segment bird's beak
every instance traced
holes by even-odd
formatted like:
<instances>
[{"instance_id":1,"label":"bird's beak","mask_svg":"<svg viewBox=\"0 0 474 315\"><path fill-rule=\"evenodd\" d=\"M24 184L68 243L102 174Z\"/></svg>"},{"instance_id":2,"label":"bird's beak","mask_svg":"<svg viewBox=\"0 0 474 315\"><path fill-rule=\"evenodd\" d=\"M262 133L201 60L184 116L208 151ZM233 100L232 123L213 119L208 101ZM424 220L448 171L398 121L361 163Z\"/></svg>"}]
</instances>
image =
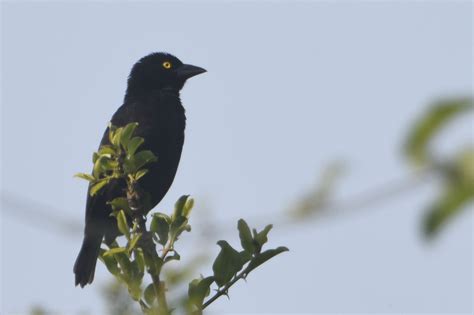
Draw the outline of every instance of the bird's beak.
<instances>
[{"instance_id":1,"label":"bird's beak","mask_svg":"<svg viewBox=\"0 0 474 315\"><path fill-rule=\"evenodd\" d=\"M186 80L192 77L203 73L207 71L206 70L200 67L192 65L187 64L183 64L175 70L179 79Z\"/></svg>"}]
</instances>

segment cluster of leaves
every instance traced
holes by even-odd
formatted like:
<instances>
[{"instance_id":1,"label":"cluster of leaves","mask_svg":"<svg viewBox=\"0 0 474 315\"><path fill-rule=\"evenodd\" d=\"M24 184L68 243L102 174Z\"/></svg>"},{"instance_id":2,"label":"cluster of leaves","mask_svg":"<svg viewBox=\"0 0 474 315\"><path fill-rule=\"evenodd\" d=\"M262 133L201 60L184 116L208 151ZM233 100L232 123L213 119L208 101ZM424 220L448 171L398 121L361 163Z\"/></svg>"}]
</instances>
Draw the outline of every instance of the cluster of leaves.
<instances>
[{"instance_id":1,"label":"cluster of leaves","mask_svg":"<svg viewBox=\"0 0 474 315\"><path fill-rule=\"evenodd\" d=\"M115 180L124 180L127 184L127 190L124 195L109 201L112 211L111 215L115 217L119 231L123 234L126 242L121 246L117 240L101 249L99 258L105 265L108 271L121 283L125 285L131 298L139 303L143 313L149 315L166 315L172 312L166 300L167 282L161 279L163 267L169 262L180 260L180 256L175 248L175 244L182 233L191 231L189 219L195 201L187 195L182 196L176 203L172 215L159 212L150 214L151 220L148 230L146 224L146 214L151 210L147 201L147 193L140 190L139 181L147 172L146 166L158 160L151 151L138 149L144 142L144 138L133 136L138 124L132 123L120 128L109 126L109 144L101 146L98 152L93 155L93 174L82 173L75 175L90 182L90 195L100 194L102 189ZM283 247L262 251L262 246L268 241L267 234L273 226L269 225L259 232L253 229L253 234L244 219L237 223L243 250L239 252L222 240L217 243L222 248L213 265L214 275L206 278L195 279L189 284L188 299L185 304L189 313L201 313L204 308L222 295L226 295L230 286L240 279L244 279L250 272L273 257L289 249ZM218 289L214 296L204 303L204 298L210 294L210 287L214 282ZM145 273L151 276L151 283L146 284L144 280Z\"/></svg>"},{"instance_id":2,"label":"cluster of leaves","mask_svg":"<svg viewBox=\"0 0 474 315\"><path fill-rule=\"evenodd\" d=\"M92 161L94 166L92 174L80 173L76 174L76 177L82 178L90 182L90 188L89 192L91 196L96 194L114 179L125 178L133 183L136 182L147 173L147 169L143 168L147 164L157 161L157 157L149 150L144 150L138 151L139 147L144 143L144 139L133 135L139 123L131 123L123 127L118 128L110 124L108 130L108 136L109 144L103 145L99 148L98 152L93 153Z\"/></svg>"},{"instance_id":3,"label":"cluster of leaves","mask_svg":"<svg viewBox=\"0 0 474 315\"><path fill-rule=\"evenodd\" d=\"M174 244L182 233L191 229L188 223L189 215L194 203L193 199L188 196L182 196L176 203L172 217L158 212L153 214L148 232L139 228L139 224L136 220L131 227L127 221L127 212L132 210L125 205L119 206L123 199L115 199L112 203L119 230L124 234L127 242L125 246L118 246L116 242L110 246L108 250L101 250L100 258L107 268L120 282L125 284L132 299L140 303L142 310L145 314L165 314L169 313L164 299L160 301L160 297L164 296L166 290L165 283L161 281L151 283L144 285L143 280L145 271L152 276L152 279L159 278L163 266L173 260L179 260L180 256L174 248ZM140 242L145 233L151 238L147 242ZM161 256L156 250L156 245L161 245ZM150 248L149 242L154 242Z\"/></svg>"},{"instance_id":4,"label":"cluster of leaves","mask_svg":"<svg viewBox=\"0 0 474 315\"><path fill-rule=\"evenodd\" d=\"M217 243L221 249L212 266L213 272L212 276L195 279L189 284L188 294L189 298L188 310L193 313L199 313L209 304L222 295L227 295L230 287L236 282L241 279L245 279L250 272L270 259L279 254L289 250L283 246L273 249L269 249L262 252L262 247L268 240L267 236L273 225L267 225L262 231L258 232L254 228L251 232L247 223L242 218L238 222L238 228L242 251L235 250L228 242L222 240ZM204 300L210 293L210 287L214 282L217 287L216 294L205 303Z\"/></svg>"},{"instance_id":5,"label":"cluster of leaves","mask_svg":"<svg viewBox=\"0 0 474 315\"><path fill-rule=\"evenodd\" d=\"M443 128L447 126L449 122L461 115L474 108L473 98L462 98L460 99L450 99L441 101L430 107L429 111L416 122L408 136L405 148L405 152L407 156L412 162L415 167L434 167L441 172L443 183L443 187L439 198L432 203L427 212L423 224L423 229L426 236L431 237L435 235L446 222L464 209L466 205L474 200L474 147L471 145L458 151L456 155L447 161L439 158L434 153L430 145Z\"/></svg>"}]
</instances>

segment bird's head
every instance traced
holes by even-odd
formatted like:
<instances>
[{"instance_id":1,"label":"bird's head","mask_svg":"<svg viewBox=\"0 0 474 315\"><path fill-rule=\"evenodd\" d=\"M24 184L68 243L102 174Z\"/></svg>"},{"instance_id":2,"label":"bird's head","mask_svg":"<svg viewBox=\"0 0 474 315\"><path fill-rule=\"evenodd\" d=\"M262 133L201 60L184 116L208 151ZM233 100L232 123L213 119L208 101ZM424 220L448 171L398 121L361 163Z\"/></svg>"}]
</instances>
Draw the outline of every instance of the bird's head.
<instances>
[{"instance_id":1,"label":"bird's head","mask_svg":"<svg viewBox=\"0 0 474 315\"><path fill-rule=\"evenodd\" d=\"M134 65L128 79L128 83L127 94L146 94L153 91L165 89L173 89L179 91L184 85L187 79L202 73L206 72L206 70L202 68L184 63L171 54L159 52L160 53L153 53L142 58Z\"/></svg>"}]
</instances>

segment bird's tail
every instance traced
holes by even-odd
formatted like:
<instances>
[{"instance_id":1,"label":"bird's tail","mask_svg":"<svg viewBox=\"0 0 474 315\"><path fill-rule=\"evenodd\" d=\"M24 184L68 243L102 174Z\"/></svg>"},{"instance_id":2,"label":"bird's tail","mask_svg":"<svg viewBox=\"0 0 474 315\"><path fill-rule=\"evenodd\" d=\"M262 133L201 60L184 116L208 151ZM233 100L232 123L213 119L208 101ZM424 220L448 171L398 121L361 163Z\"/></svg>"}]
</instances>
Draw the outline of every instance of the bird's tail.
<instances>
[{"instance_id":1,"label":"bird's tail","mask_svg":"<svg viewBox=\"0 0 474 315\"><path fill-rule=\"evenodd\" d=\"M96 265L97 259L100 251L100 247L102 239L102 236L97 237L97 236L92 237L85 235L79 254L74 265L75 281L76 287L78 284L82 287L93 282Z\"/></svg>"}]
</instances>

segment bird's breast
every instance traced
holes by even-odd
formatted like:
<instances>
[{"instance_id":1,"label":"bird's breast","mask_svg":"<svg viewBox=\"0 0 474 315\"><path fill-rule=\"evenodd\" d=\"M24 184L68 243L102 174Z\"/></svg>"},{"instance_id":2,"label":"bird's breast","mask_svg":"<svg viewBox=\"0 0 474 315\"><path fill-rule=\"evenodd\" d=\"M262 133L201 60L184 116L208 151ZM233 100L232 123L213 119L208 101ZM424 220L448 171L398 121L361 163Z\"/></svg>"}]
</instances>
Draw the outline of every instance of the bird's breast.
<instances>
[{"instance_id":1,"label":"bird's breast","mask_svg":"<svg viewBox=\"0 0 474 315\"><path fill-rule=\"evenodd\" d=\"M142 113L138 119L139 125L137 132L142 132L145 137L159 138L164 140L166 139L170 142L175 139L177 140L184 136L185 123L186 121L185 112L180 100L179 95L171 93L160 92L149 99L138 112Z\"/></svg>"},{"instance_id":2,"label":"bird's breast","mask_svg":"<svg viewBox=\"0 0 474 315\"><path fill-rule=\"evenodd\" d=\"M180 161L184 139L185 122L186 122L185 112L178 97L174 97L171 95L164 95L154 104L149 104L146 115L141 117L142 121L137 128L137 135L145 139L143 149L151 150L157 157L157 161L148 166L149 172L142 180L143 189L151 193L152 200L152 204L155 205L161 200L168 190L173 181Z\"/></svg>"}]
</instances>

